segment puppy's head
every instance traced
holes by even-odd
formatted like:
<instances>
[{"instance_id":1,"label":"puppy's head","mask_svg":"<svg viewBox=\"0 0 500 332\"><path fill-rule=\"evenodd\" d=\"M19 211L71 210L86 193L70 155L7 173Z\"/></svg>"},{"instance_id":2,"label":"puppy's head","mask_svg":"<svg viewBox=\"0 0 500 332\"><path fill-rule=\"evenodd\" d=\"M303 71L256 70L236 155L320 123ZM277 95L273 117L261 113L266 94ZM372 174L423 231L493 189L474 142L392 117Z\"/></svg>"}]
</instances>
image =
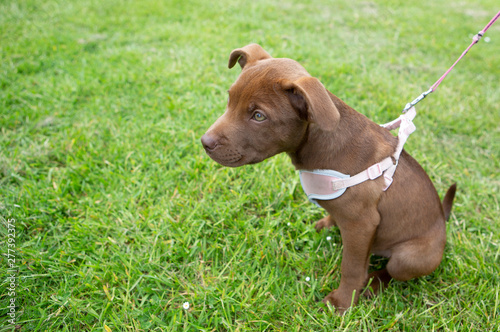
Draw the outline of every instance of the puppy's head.
<instances>
[{"instance_id":1,"label":"puppy's head","mask_svg":"<svg viewBox=\"0 0 500 332\"><path fill-rule=\"evenodd\" d=\"M281 152L294 152L307 137L308 127L312 126L316 130L334 130L338 122L339 113L322 84L315 78L311 77L303 67L293 60L280 58L273 58L256 43L232 51L229 60L229 69L238 62L243 70L229 90L229 98L225 113L210 127L201 140L208 155L217 162L225 166L235 167L259 162Z\"/></svg>"}]
</instances>

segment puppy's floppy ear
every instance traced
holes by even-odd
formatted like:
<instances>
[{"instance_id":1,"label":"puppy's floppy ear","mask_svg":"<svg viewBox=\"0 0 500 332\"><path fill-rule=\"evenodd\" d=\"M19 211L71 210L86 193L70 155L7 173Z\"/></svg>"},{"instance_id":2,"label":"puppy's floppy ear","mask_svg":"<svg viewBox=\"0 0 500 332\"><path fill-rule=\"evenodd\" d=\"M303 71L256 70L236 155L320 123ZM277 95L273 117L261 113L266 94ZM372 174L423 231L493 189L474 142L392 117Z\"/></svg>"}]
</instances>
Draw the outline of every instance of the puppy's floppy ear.
<instances>
[{"instance_id":1,"label":"puppy's floppy ear","mask_svg":"<svg viewBox=\"0 0 500 332\"><path fill-rule=\"evenodd\" d=\"M292 106L298 113L301 118L317 125L323 130L332 131L336 128L340 118L340 113L328 94L327 90L317 78L311 77L303 77L293 81L286 80L282 82L282 86L289 99Z\"/></svg>"},{"instance_id":2,"label":"puppy's floppy ear","mask_svg":"<svg viewBox=\"0 0 500 332\"><path fill-rule=\"evenodd\" d=\"M237 60L242 69L247 65L253 64L255 62L259 60L267 59L272 58L260 45L256 44L250 44L242 48L236 49L232 51L229 58L229 62L228 67L233 68Z\"/></svg>"}]
</instances>

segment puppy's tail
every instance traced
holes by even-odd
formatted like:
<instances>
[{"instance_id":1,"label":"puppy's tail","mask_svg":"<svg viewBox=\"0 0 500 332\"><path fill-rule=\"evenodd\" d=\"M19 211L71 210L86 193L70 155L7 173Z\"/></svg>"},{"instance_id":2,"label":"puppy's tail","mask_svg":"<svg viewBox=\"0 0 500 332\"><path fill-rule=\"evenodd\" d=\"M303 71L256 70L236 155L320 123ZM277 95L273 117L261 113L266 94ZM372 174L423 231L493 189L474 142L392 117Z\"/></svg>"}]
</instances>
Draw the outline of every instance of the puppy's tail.
<instances>
[{"instance_id":1,"label":"puppy's tail","mask_svg":"<svg viewBox=\"0 0 500 332\"><path fill-rule=\"evenodd\" d=\"M449 218L453 203L454 197L455 197L456 189L457 187L455 182L454 184L450 186L450 187L446 193L442 203L444 213L445 217L445 220L448 220Z\"/></svg>"}]
</instances>

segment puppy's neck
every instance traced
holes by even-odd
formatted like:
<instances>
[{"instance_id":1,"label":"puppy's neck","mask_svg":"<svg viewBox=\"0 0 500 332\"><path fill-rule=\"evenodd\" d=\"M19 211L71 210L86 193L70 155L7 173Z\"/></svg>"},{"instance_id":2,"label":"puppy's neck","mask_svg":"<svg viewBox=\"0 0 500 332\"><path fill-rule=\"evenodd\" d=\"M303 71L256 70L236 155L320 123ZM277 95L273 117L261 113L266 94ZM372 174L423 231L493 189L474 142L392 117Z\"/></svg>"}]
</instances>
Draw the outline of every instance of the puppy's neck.
<instances>
[{"instance_id":1,"label":"puppy's neck","mask_svg":"<svg viewBox=\"0 0 500 332\"><path fill-rule=\"evenodd\" d=\"M340 120L335 130L329 131L322 130L313 123L310 124L301 143L295 152L288 153L295 167L300 170L331 169L347 174L355 174L391 155L395 148L397 141L393 135L347 105L337 97L330 93L330 97L339 111L340 115Z\"/></svg>"}]
</instances>

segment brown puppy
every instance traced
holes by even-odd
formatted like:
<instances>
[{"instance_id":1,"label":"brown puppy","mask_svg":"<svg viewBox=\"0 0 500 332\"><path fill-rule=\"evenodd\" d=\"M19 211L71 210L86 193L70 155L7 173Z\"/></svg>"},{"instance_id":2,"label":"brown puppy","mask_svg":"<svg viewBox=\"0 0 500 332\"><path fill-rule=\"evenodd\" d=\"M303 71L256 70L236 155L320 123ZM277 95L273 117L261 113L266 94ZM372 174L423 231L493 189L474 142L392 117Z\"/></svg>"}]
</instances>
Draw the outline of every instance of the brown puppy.
<instances>
[{"instance_id":1,"label":"brown puppy","mask_svg":"<svg viewBox=\"0 0 500 332\"><path fill-rule=\"evenodd\" d=\"M213 124L201 140L208 155L223 166L235 167L259 162L281 152L287 152L297 170L331 169L346 174L354 175L393 154L398 140L389 131L374 123L356 111L325 89L318 79L311 77L303 67L291 59L273 58L256 43L232 51L229 61L229 69L239 62L242 72L229 91L229 99L225 113ZM324 298L342 312L358 300L359 295L370 279L375 292L392 278L403 281L430 274L440 264L446 240L445 220L449 217L455 192L455 185L451 186L444 198L443 206L433 185L426 173L410 155L403 151L392 184L386 192L383 176L349 188L337 199L318 201L330 215L317 222L316 230L335 225L339 227L343 243L340 286ZM369 258L372 253L390 258L385 269L368 275Z\"/></svg>"}]
</instances>

